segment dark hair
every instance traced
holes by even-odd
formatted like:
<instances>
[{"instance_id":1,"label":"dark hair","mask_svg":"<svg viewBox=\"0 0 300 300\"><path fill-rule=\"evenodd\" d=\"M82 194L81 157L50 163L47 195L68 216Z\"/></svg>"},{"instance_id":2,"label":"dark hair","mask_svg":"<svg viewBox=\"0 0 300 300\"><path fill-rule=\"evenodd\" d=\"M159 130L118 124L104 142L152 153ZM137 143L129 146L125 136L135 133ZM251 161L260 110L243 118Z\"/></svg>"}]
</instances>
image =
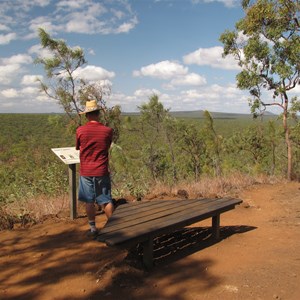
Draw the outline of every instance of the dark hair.
<instances>
[{"instance_id":1,"label":"dark hair","mask_svg":"<svg viewBox=\"0 0 300 300\"><path fill-rule=\"evenodd\" d=\"M100 110L101 109L97 110L86 113L86 117L91 116L98 116L100 114Z\"/></svg>"}]
</instances>

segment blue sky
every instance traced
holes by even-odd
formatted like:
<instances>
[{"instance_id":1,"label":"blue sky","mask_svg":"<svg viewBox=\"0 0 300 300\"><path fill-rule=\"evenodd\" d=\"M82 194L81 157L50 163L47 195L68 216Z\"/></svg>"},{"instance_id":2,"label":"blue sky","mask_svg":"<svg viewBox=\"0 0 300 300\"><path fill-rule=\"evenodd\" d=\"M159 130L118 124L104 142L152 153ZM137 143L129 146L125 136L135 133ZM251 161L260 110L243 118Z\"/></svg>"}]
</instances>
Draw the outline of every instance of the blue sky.
<instances>
[{"instance_id":1,"label":"blue sky","mask_svg":"<svg viewBox=\"0 0 300 300\"><path fill-rule=\"evenodd\" d=\"M79 46L83 48L88 64L80 70L80 76L92 81L104 81L111 85L112 94L106 99L108 106L120 105L123 111L129 112L136 111L138 106L146 102L153 93L157 94L164 106L172 111L208 110L214 112L249 113L248 93L236 88L235 77L239 70L235 61L229 58L221 59L222 45L219 41L219 37L226 29L233 30L236 22L245 15L238 0L61 0L0 0L0 113L13 112L63 112L57 104L39 92L35 77L45 78L44 70L32 62L39 55L44 55L39 43L37 28L42 27L55 38L65 40L70 47Z\"/></svg>"}]
</instances>

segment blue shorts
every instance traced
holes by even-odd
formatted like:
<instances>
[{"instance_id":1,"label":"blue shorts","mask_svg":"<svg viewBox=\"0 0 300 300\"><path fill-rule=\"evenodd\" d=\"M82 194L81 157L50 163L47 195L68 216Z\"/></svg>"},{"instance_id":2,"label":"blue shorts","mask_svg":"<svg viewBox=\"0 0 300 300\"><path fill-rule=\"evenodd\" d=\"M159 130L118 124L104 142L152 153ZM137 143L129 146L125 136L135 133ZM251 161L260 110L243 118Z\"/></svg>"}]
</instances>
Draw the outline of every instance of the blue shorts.
<instances>
[{"instance_id":1,"label":"blue shorts","mask_svg":"<svg viewBox=\"0 0 300 300\"><path fill-rule=\"evenodd\" d=\"M83 202L90 203L95 203L95 202L100 205L111 203L112 203L111 190L111 185L110 176L91 177L85 176L80 176L79 182L79 186L78 199Z\"/></svg>"}]
</instances>

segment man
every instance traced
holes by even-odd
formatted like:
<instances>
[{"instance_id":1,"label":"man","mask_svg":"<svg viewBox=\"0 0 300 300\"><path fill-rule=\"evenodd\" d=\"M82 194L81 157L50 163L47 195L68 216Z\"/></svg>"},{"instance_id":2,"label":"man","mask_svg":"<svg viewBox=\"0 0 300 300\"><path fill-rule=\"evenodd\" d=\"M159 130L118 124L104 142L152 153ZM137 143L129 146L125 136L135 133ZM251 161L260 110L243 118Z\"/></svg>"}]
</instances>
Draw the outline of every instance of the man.
<instances>
[{"instance_id":1,"label":"man","mask_svg":"<svg viewBox=\"0 0 300 300\"><path fill-rule=\"evenodd\" d=\"M96 203L100 206L108 219L113 215L114 207L111 195L111 184L109 172L109 150L112 140L113 130L110 128L105 126L99 122L100 108L97 104L96 100L86 101L86 106L84 111L79 114L84 114L89 121L83 126L78 127L76 131L76 149L80 151L80 170L79 193L78 197L80 201L85 202L88 221L90 228L88 232L88 237L96 238L98 234L95 218L96 213L95 204Z\"/></svg>"}]
</instances>

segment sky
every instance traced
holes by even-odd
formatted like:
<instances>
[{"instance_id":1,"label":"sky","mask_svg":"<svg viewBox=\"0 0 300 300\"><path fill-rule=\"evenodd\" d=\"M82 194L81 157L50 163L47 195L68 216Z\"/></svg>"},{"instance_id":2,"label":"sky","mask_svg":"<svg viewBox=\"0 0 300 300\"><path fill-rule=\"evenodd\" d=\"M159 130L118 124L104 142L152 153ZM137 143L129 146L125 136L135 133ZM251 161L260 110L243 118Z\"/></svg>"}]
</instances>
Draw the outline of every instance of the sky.
<instances>
[{"instance_id":1,"label":"sky","mask_svg":"<svg viewBox=\"0 0 300 300\"><path fill-rule=\"evenodd\" d=\"M207 110L211 112L250 113L248 102L249 95L247 91L242 91L237 88L235 78L240 70L236 62L230 57L222 58L222 44L218 39L225 30L233 30L237 21L245 16L239 0L58 0L0 0L0 113L40 113L63 112L59 105L40 91L36 78L46 81L46 74L42 66L34 63L36 57L46 55L40 44L38 36L38 28L44 28L54 39L62 39L71 47L81 47L84 51L87 64L80 69L78 73L83 78L91 82L105 82L111 86L111 94L104 99L109 107L120 105L123 112L134 112L155 93L166 108L175 111L184 111Z\"/></svg>"}]
</instances>

